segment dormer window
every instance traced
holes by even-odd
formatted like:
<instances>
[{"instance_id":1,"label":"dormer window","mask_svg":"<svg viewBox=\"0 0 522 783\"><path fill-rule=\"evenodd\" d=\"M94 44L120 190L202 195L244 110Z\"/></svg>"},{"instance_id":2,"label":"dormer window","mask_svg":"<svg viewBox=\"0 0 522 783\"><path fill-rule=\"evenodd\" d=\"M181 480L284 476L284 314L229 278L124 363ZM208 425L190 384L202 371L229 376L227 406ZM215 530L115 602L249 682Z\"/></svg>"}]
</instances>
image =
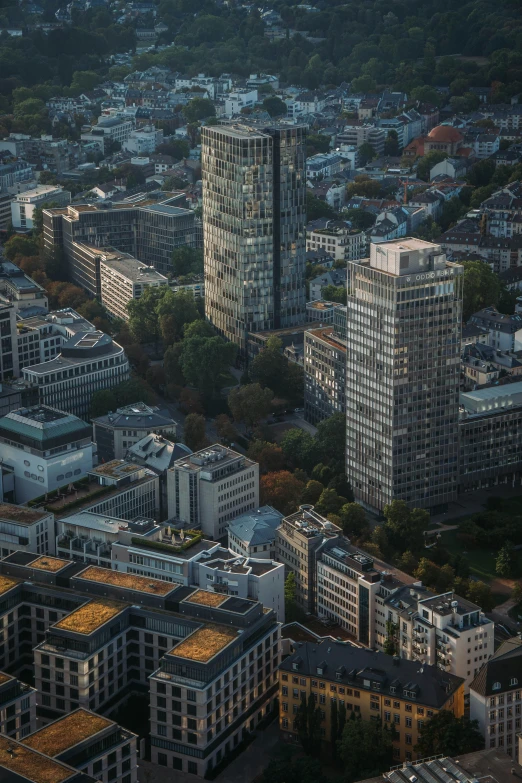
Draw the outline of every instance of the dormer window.
<instances>
[{"instance_id":1,"label":"dormer window","mask_svg":"<svg viewBox=\"0 0 522 783\"><path fill-rule=\"evenodd\" d=\"M514 677L510 679L510 686L514 686L518 685L518 679Z\"/></svg>"},{"instance_id":2,"label":"dormer window","mask_svg":"<svg viewBox=\"0 0 522 783\"><path fill-rule=\"evenodd\" d=\"M317 667L317 674L319 675L323 675L324 673L323 668L321 667Z\"/></svg>"},{"instance_id":3,"label":"dormer window","mask_svg":"<svg viewBox=\"0 0 522 783\"><path fill-rule=\"evenodd\" d=\"M501 688L501 683L499 682L495 682L492 687L493 690L500 690Z\"/></svg>"},{"instance_id":4,"label":"dormer window","mask_svg":"<svg viewBox=\"0 0 522 783\"><path fill-rule=\"evenodd\" d=\"M395 694L396 692L396 686L390 686L390 693Z\"/></svg>"}]
</instances>

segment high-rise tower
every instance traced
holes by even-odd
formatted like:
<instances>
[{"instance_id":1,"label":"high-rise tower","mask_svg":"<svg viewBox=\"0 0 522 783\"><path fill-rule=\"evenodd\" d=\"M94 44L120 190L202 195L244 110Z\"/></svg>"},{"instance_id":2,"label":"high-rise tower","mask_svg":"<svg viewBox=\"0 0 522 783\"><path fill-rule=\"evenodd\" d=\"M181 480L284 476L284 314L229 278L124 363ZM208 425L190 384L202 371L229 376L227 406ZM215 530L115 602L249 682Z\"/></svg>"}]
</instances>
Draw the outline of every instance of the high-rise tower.
<instances>
[{"instance_id":1,"label":"high-rise tower","mask_svg":"<svg viewBox=\"0 0 522 783\"><path fill-rule=\"evenodd\" d=\"M260 124L236 124L202 127L203 220L205 269L205 314L221 334L238 345L242 353L246 354L247 332L281 328L304 322L305 309L305 226L306 222L305 141L305 127L280 123L268 126Z\"/></svg>"},{"instance_id":2,"label":"high-rise tower","mask_svg":"<svg viewBox=\"0 0 522 783\"><path fill-rule=\"evenodd\" d=\"M380 511L394 499L402 499L413 507L439 509L456 497L458 474L459 371L462 309L463 267L447 261L439 245L411 238L370 245L370 259L348 262L346 407L347 415L347 474L358 502Z\"/></svg>"}]
</instances>

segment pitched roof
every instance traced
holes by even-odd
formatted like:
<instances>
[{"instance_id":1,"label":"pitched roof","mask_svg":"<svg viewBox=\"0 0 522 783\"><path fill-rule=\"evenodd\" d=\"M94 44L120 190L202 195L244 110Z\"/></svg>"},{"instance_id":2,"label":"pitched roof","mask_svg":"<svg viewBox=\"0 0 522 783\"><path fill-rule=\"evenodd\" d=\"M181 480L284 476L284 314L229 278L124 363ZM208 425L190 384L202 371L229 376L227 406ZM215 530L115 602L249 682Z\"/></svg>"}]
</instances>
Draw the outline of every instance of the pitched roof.
<instances>
[{"instance_id":1,"label":"pitched roof","mask_svg":"<svg viewBox=\"0 0 522 783\"><path fill-rule=\"evenodd\" d=\"M494 654L482 667L470 685L470 689L482 696L488 696L508 691L522 684L522 639L515 637L502 643ZM497 684L501 687L493 687Z\"/></svg>"}]
</instances>

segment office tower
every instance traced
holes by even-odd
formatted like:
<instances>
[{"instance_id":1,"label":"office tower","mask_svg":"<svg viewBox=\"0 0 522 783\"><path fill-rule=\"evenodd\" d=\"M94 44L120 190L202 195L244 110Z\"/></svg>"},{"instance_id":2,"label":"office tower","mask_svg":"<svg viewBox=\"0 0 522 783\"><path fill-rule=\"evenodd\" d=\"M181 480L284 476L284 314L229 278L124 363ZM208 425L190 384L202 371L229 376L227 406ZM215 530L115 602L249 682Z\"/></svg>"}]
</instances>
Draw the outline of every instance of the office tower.
<instances>
[{"instance_id":1,"label":"office tower","mask_svg":"<svg viewBox=\"0 0 522 783\"><path fill-rule=\"evenodd\" d=\"M292 326L305 320L305 234L306 206L305 161L305 126L270 125L235 125L208 126L202 129L202 158L206 315L222 335L239 345L242 355L246 353L247 333Z\"/></svg>"},{"instance_id":2,"label":"office tower","mask_svg":"<svg viewBox=\"0 0 522 783\"><path fill-rule=\"evenodd\" d=\"M414 508L441 509L456 496L458 477L458 449L459 377L463 267L447 261L439 245L410 238L370 245L370 259L348 262L347 338L346 404L347 420L347 475L352 484L356 501L379 512L394 499L402 499Z\"/></svg>"},{"instance_id":3,"label":"office tower","mask_svg":"<svg viewBox=\"0 0 522 783\"><path fill-rule=\"evenodd\" d=\"M12 303L6 304L0 303L0 382L19 375L19 365L17 335L16 318L16 309Z\"/></svg>"}]
</instances>

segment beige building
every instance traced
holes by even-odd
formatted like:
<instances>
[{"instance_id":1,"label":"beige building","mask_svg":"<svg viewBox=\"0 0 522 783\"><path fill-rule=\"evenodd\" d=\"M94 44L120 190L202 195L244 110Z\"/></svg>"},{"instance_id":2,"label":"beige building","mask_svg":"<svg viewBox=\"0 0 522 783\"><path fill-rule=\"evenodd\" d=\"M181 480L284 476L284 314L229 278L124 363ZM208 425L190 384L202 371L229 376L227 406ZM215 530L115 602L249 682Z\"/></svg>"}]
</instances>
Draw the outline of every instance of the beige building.
<instances>
[{"instance_id":1,"label":"beige building","mask_svg":"<svg viewBox=\"0 0 522 783\"><path fill-rule=\"evenodd\" d=\"M131 300L139 299L147 287L158 287L168 285L168 279L153 267L145 265L129 254L111 248L99 253L101 302L111 317L129 320L127 305Z\"/></svg>"},{"instance_id":2,"label":"beige building","mask_svg":"<svg viewBox=\"0 0 522 783\"><path fill-rule=\"evenodd\" d=\"M221 445L216 444L178 460L167 473L168 517L190 523L191 527L201 527L205 536L214 539L221 538L227 534L228 522L245 513L259 507L259 465L241 454Z\"/></svg>"},{"instance_id":3,"label":"beige building","mask_svg":"<svg viewBox=\"0 0 522 783\"><path fill-rule=\"evenodd\" d=\"M362 258L366 255L367 242L365 233L355 229L350 229L346 224L338 225L332 221L332 225L326 228L307 232L306 245L306 251L321 251L326 252L336 260L356 260Z\"/></svg>"},{"instance_id":4,"label":"beige building","mask_svg":"<svg viewBox=\"0 0 522 783\"><path fill-rule=\"evenodd\" d=\"M36 702L37 694L35 689L7 673L0 671L0 736L7 736L19 740L34 731L36 727Z\"/></svg>"}]
</instances>

